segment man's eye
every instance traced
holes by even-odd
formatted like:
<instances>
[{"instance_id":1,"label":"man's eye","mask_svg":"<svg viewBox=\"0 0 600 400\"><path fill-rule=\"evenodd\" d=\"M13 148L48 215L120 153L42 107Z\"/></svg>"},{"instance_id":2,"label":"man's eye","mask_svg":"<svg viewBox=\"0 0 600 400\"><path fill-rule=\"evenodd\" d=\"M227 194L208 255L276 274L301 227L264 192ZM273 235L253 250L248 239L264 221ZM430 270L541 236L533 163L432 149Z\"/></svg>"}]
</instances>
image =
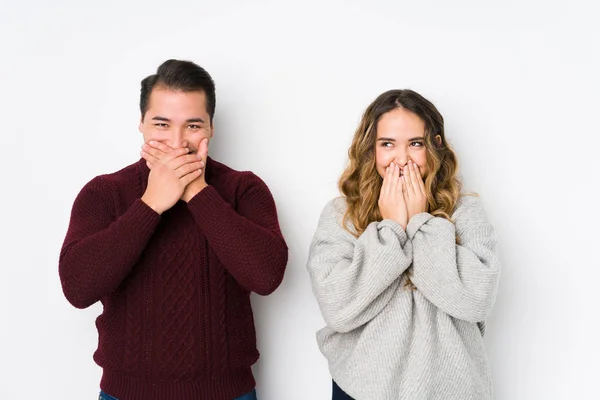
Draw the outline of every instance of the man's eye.
<instances>
[{"instance_id":1,"label":"man's eye","mask_svg":"<svg viewBox=\"0 0 600 400\"><path fill-rule=\"evenodd\" d=\"M169 126L166 124L162 123L158 123L154 125L157 127L163 128Z\"/></svg>"},{"instance_id":2,"label":"man's eye","mask_svg":"<svg viewBox=\"0 0 600 400\"><path fill-rule=\"evenodd\" d=\"M192 129L199 129L202 128L198 125L189 125L189 128Z\"/></svg>"}]
</instances>

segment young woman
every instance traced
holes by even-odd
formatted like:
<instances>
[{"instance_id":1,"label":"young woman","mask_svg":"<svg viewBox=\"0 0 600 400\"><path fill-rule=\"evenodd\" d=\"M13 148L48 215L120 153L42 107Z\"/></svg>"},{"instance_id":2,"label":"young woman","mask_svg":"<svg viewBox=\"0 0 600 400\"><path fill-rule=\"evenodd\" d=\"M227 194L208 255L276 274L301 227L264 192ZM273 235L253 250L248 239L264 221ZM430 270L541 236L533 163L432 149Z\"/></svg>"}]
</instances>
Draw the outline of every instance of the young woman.
<instances>
[{"instance_id":1,"label":"young woman","mask_svg":"<svg viewBox=\"0 0 600 400\"><path fill-rule=\"evenodd\" d=\"M320 350L327 359L333 379L333 399L379 400L418 399L437 400L492 399L491 379L482 337L485 331L484 321L494 304L499 274L499 263L495 251L496 237L477 196L461 194L461 186L457 176L457 160L446 139L442 116L431 102L412 90L391 90L379 96L366 110L349 149L349 164L338 183L343 197L329 201L322 214L311 246L308 265L312 286L327 326L316 334Z\"/></svg>"}]
</instances>

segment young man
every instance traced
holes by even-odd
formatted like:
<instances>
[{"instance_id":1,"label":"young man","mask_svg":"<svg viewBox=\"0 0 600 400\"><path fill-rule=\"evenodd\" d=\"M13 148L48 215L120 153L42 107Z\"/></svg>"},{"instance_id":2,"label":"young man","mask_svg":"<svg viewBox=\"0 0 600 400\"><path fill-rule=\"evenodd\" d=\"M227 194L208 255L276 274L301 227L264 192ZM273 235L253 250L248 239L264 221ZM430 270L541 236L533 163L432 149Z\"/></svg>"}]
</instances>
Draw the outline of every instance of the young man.
<instances>
[{"instance_id":1,"label":"young man","mask_svg":"<svg viewBox=\"0 0 600 400\"><path fill-rule=\"evenodd\" d=\"M266 185L253 173L236 171L208 157L208 144L213 135L213 118L215 110L214 81L204 69L191 62L168 60L159 67L157 73L142 80L140 101L141 115L140 130L144 138L140 161L117 172L93 178L81 191L74 202L69 228L60 254L59 273L65 297L77 308L85 308L101 300L105 311L96 319L100 342L93 358L103 369L100 398L126 400L210 400L255 399L255 383L251 368L258 358L249 292L267 295L274 291L282 281L288 257L287 247L280 231L274 201Z\"/></svg>"}]
</instances>

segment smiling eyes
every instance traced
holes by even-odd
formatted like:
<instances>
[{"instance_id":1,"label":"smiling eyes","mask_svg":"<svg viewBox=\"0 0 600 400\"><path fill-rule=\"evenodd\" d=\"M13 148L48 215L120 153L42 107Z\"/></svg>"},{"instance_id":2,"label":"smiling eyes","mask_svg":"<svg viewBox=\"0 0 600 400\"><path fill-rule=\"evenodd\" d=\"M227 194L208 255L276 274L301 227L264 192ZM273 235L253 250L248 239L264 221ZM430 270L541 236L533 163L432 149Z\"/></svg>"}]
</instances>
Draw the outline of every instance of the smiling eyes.
<instances>
[{"instance_id":1,"label":"smiling eyes","mask_svg":"<svg viewBox=\"0 0 600 400\"><path fill-rule=\"evenodd\" d=\"M393 142L387 141L383 141L379 143L381 147L389 148L393 146L394 144ZM424 146L424 142L422 141L414 141L409 144L410 147L422 147Z\"/></svg>"},{"instance_id":2,"label":"smiling eyes","mask_svg":"<svg viewBox=\"0 0 600 400\"><path fill-rule=\"evenodd\" d=\"M155 123L154 126L161 129L165 129L169 127L169 125L165 123ZM189 129L194 130L198 130L202 128L200 125L196 124L191 124L186 127Z\"/></svg>"}]
</instances>

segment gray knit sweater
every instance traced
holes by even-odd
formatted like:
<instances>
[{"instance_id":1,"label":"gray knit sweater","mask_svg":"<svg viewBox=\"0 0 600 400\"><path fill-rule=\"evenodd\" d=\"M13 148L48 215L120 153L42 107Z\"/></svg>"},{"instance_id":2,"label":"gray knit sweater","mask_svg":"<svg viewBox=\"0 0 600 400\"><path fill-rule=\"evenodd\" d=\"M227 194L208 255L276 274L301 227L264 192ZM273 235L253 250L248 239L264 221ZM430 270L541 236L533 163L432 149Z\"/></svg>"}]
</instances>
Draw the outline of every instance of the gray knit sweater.
<instances>
[{"instance_id":1,"label":"gray knit sweater","mask_svg":"<svg viewBox=\"0 0 600 400\"><path fill-rule=\"evenodd\" d=\"M499 275L499 262L495 251L496 237L477 196L464 196L460 200L451 222L427 213L416 214L409 222L406 231L395 221L372 222L358 239L340 225L347 205L343 198L334 199L326 205L310 248L308 267L313 289L326 324L316 335L320 349L327 359L332 377L340 387L356 400L486 400L492 398L491 377L483 342L484 322L494 303ZM416 289L404 288L407 270ZM460 245L455 242L458 233Z\"/></svg>"}]
</instances>

